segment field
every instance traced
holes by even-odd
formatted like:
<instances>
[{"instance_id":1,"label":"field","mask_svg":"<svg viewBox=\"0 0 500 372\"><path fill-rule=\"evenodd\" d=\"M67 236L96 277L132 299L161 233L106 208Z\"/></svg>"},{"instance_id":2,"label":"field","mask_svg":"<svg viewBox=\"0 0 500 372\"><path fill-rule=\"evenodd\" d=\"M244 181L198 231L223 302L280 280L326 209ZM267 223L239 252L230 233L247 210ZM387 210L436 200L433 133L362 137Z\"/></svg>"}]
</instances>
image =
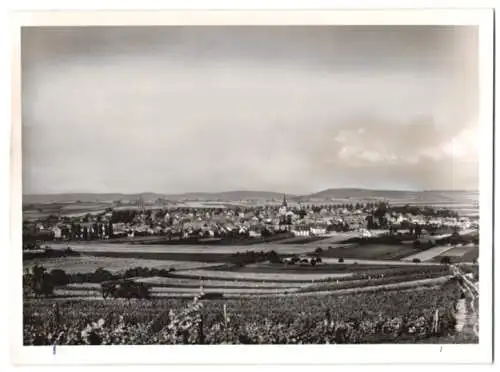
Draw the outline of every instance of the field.
<instances>
[{"instance_id":1,"label":"field","mask_svg":"<svg viewBox=\"0 0 500 372\"><path fill-rule=\"evenodd\" d=\"M421 261L429 261L433 259L435 257L437 257L454 248L454 247L450 245L448 246L438 246L409 256L403 259L406 261L410 261L416 259L420 260Z\"/></svg>"},{"instance_id":2,"label":"field","mask_svg":"<svg viewBox=\"0 0 500 372\"><path fill-rule=\"evenodd\" d=\"M190 269L206 267L214 265L205 262L193 261L180 261L154 260L104 257L84 256L78 256L76 257L69 257L31 260L23 263L23 269L27 269L32 267L36 263L43 266L48 270L57 269L62 269L68 273L85 273L94 272L97 268L102 268L112 272L120 272L124 271L128 268L135 267L144 267L160 269L168 269L173 267L177 270L182 269Z\"/></svg>"},{"instance_id":3,"label":"field","mask_svg":"<svg viewBox=\"0 0 500 372\"><path fill-rule=\"evenodd\" d=\"M405 258L416 252L412 245L356 244L343 244L333 243L330 237L323 241L322 263L313 266L309 263L291 264L263 262L241 265L231 264L229 259L236 251L241 253L252 250L266 252L273 250L284 257L294 255L310 255L318 248L318 244L291 244L267 243L250 248L238 246L190 246L186 245L172 246L93 243L70 244L72 249L81 255L75 256L26 260L23 265L26 270L37 263L49 270L62 269L68 274L94 273L99 267L118 275L132 268L148 268L127 274L150 284L153 297L181 297L199 293L201 287L207 292L217 292L229 296L255 296L316 291L363 290L374 290L378 288L406 286L418 287L422 280L445 278L449 273L447 267L436 262L415 263ZM95 276L71 276L71 285L56 288L56 297L85 299L100 298L100 287L91 283L99 283ZM67 244L52 245L56 249L65 249ZM331 283L319 288L310 287L321 283ZM154 269L165 271L161 272L147 271Z\"/></svg>"},{"instance_id":4,"label":"field","mask_svg":"<svg viewBox=\"0 0 500 372\"><path fill-rule=\"evenodd\" d=\"M436 262L441 260L444 257L448 257L452 263L469 262L473 262L474 260L478 260L479 256L479 246L460 246L462 247L457 247L445 252L445 253L434 258Z\"/></svg>"},{"instance_id":5,"label":"field","mask_svg":"<svg viewBox=\"0 0 500 372\"><path fill-rule=\"evenodd\" d=\"M369 259L392 260L399 260L416 252L412 245L405 245L371 244L369 245L358 245L342 247L335 247L332 249L328 249L321 254L322 257L336 258Z\"/></svg>"},{"instance_id":6,"label":"field","mask_svg":"<svg viewBox=\"0 0 500 372\"><path fill-rule=\"evenodd\" d=\"M152 245L142 244L138 245L132 244L126 244L96 243L92 242L90 243L71 243L69 246L75 251L90 254L118 254L122 253L155 254L163 255L172 254L221 255L230 255L237 252L243 252L252 250L266 252L274 250L279 254L301 254L309 252L315 249L317 245L309 244L296 244L264 243L253 246L223 245L224 246L212 245ZM53 244L51 247L55 249L65 249L68 244Z\"/></svg>"}]
</instances>

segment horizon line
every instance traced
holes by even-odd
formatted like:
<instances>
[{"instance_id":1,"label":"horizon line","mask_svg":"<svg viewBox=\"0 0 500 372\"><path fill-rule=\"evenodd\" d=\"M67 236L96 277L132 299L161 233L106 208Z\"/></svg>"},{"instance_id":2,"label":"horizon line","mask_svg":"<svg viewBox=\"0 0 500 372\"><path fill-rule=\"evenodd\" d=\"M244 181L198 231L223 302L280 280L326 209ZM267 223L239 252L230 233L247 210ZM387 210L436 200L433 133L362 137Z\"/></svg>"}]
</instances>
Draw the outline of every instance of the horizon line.
<instances>
[{"instance_id":1,"label":"horizon line","mask_svg":"<svg viewBox=\"0 0 500 372\"><path fill-rule=\"evenodd\" d=\"M448 188L438 189L408 189L386 188L374 188L352 187L334 187L330 188L327 188L317 191L302 193L291 193L279 191L252 189L235 189L219 191L200 191L174 192L170 193L154 191L130 192L106 192L84 191L61 192L29 193L23 193L22 196L45 196L68 195L84 194L97 195L113 194L124 195L133 195L154 194L162 196L175 195L202 194L217 194L241 192L266 193L270 193L283 194L293 196L305 196L319 193L331 190L351 190L368 191L419 192L479 192L479 189L469 189L465 188L461 189L452 189Z\"/></svg>"}]
</instances>

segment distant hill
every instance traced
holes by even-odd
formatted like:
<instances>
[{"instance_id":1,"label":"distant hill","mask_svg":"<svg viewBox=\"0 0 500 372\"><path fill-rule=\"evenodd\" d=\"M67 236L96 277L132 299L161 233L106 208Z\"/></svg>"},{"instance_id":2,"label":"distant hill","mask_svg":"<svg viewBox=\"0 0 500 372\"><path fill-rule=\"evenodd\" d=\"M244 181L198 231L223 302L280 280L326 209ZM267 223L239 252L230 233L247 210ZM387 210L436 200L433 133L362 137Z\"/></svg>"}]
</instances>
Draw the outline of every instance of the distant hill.
<instances>
[{"instance_id":1,"label":"distant hill","mask_svg":"<svg viewBox=\"0 0 500 372\"><path fill-rule=\"evenodd\" d=\"M303 197L314 199L346 199L353 198L351 199L370 198L404 198L415 194L416 192L409 191L393 190L373 190L367 189L345 188L339 189L329 189L325 190L305 196Z\"/></svg>"},{"instance_id":2,"label":"distant hill","mask_svg":"<svg viewBox=\"0 0 500 372\"><path fill-rule=\"evenodd\" d=\"M52 203L72 203L76 202L89 203L103 203L113 201L124 200L135 201L141 198L146 201L153 201L159 198L163 198L173 201L191 200L229 201L248 200L255 199L260 200L281 199L284 193L261 191L226 191L228 192L206 193L200 192L168 195L166 194L148 193L132 194L110 193L101 194L97 193L53 194L39 194L23 195L23 204ZM287 195L287 198L293 198L293 195Z\"/></svg>"},{"instance_id":3,"label":"distant hill","mask_svg":"<svg viewBox=\"0 0 500 372\"><path fill-rule=\"evenodd\" d=\"M146 201L153 201L159 198L164 198L171 201L196 200L201 201L232 201L281 199L284 193L264 191L250 191L238 190L232 191L209 193L200 192L179 194L159 194L150 192L137 194L106 193L102 194L97 193L35 194L23 196L23 204L50 203L72 203L76 202L89 203L102 203L121 200L135 201L141 198ZM477 199L478 191L457 191L439 190L417 191L387 190L377 190L350 188L326 189L316 193L301 196L286 194L287 199L291 201L324 200L343 200L348 199L357 200L380 199L405 201L409 202L428 201L442 201L453 200L457 198L464 198Z\"/></svg>"},{"instance_id":4,"label":"distant hill","mask_svg":"<svg viewBox=\"0 0 500 372\"><path fill-rule=\"evenodd\" d=\"M302 197L303 200L313 200L317 199L322 200L376 200L376 199L402 203L437 202L441 203L446 202L456 202L462 200L478 200L478 191L454 190L431 190L417 191L395 190L377 190L348 188L340 189L328 189Z\"/></svg>"},{"instance_id":5,"label":"distant hill","mask_svg":"<svg viewBox=\"0 0 500 372\"><path fill-rule=\"evenodd\" d=\"M183 200L187 199L208 200L235 201L239 200L262 199L266 200L273 199L279 199L283 198L283 193L263 191L253 191L235 190L237 191L232 191L209 193L205 193L201 192L197 193L189 193L170 195L166 195L165 198L171 200ZM287 199L288 197L292 198L293 195L287 195Z\"/></svg>"}]
</instances>

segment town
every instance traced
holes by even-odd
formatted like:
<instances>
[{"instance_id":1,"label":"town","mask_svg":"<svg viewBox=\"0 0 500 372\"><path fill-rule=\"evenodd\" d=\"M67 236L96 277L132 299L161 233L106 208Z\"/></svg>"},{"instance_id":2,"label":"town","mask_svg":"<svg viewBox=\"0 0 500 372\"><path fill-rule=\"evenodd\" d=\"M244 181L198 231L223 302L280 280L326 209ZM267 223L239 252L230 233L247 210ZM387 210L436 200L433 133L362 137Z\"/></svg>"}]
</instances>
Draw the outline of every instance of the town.
<instances>
[{"instance_id":1,"label":"town","mask_svg":"<svg viewBox=\"0 0 500 372\"><path fill-rule=\"evenodd\" d=\"M130 206L109 207L97 213L86 213L78 216L50 215L33 220L25 220L23 224L24 249L35 248L40 242L55 241L87 241L92 240L127 241L148 238L150 242L157 241L164 243L180 241L187 241L191 243L211 243L222 242L226 239L237 239L249 241L263 239L283 239L290 237L319 238L342 232L358 232L360 236L368 237L382 232L393 235L408 233L419 235L437 236L458 231L478 230L479 226L478 218L471 216L460 216L456 211L426 206L392 205L387 202L361 202L337 204L332 203L316 204L290 202L284 194L281 203L258 205L208 206L165 206L163 199L149 204L140 199Z\"/></svg>"}]
</instances>

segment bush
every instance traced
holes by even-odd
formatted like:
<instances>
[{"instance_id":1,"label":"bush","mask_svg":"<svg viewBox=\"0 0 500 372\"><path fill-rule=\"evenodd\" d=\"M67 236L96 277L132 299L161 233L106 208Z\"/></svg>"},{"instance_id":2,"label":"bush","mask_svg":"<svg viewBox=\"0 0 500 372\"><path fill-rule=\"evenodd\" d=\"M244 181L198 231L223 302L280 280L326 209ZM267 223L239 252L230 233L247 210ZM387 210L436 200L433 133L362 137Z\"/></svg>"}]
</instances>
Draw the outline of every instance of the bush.
<instances>
[{"instance_id":1,"label":"bush","mask_svg":"<svg viewBox=\"0 0 500 372\"><path fill-rule=\"evenodd\" d=\"M415 258L411 261L415 263L419 263L422 261L418 258Z\"/></svg>"},{"instance_id":2,"label":"bush","mask_svg":"<svg viewBox=\"0 0 500 372\"><path fill-rule=\"evenodd\" d=\"M343 263L344 261L344 259L343 258L339 258L338 261L338 263Z\"/></svg>"},{"instance_id":3,"label":"bush","mask_svg":"<svg viewBox=\"0 0 500 372\"><path fill-rule=\"evenodd\" d=\"M268 260L272 263L280 263L281 261L281 260L278 254L273 250L267 254L268 258Z\"/></svg>"},{"instance_id":4,"label":"bush","mask_svg":"<svg viewBox=\"0 0 500 372\"><path fill-rule=\"evenodd\" d=\"M319 254L323 253L323 249L321 247L317 247L319 248L316 248L315 253L318 254Z\"/></svg>"},{"instance_id":5,"label":"bush","mask_svg":"<svg viewBox=\"0 0 500 372\"><path fill-rule=\"evenodd\" d=\"M50 273L54 285L57 286L63 286L69 284L69 277L65 272L64 270L58 269L53 269Z\"/></svg>"},{"instance_id":6,"label":"bush","mask_svg":"<svg viewBox=\"0 0 500 372\"><path fill-rule=\"evenodd\" d=\"M113 280L114 278L113 274L105 269L99 268L93 273L91 280L92 278L91 282L96 283L100 283L106 281Z\"/></svg>"},{"instance_id":7,"label":"bush","mask_svg":"<svg viewBox=\"0 0 500 372\"><path fill-rule=\"evenodd\" d=\"M451 260L449 256L446 256L442 257L442 258L440 262L442 264L451 264Z\"/></svg>"}]
</instances>

